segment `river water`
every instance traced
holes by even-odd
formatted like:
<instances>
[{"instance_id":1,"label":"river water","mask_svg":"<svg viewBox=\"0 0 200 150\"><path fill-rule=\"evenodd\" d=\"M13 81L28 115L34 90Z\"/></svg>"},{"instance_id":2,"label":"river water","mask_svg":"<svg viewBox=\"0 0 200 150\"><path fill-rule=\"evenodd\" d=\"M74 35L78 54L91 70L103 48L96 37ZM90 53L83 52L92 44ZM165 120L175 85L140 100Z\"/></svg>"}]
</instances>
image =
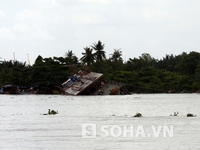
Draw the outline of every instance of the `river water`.
<instances>
[{"instance_id":1,"label":"river water","mask_svg":"<svg viewBox=\"0 0 200 150\"><path fill-rule=\"evenodd\" d=\"M0 150L134 150L200 150L200 94L133 94L135 95L115 96L79 96L49 95L0 95ZM48 108L58 111L58 115L42 115L48 112ZM186 117L187 113L194 113L197 117ZM141 113L144 117L133 117L137 112ZM175 112L179 112L178 116L169 116Z\"/></svg>"}]
</instances>

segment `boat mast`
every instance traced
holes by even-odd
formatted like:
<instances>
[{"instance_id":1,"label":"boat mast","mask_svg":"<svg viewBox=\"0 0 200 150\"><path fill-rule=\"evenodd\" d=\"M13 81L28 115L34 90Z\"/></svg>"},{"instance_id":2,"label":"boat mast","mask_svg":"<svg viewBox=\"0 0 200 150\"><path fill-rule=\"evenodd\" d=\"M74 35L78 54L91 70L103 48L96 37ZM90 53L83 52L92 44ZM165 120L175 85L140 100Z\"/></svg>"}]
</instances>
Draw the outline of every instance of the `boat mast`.
<instances>
[{"instance_id":1,"label":"boat mast","mask_svg":"<svg viewBox=\"0 0 200 150\"><path fill-rule=\"evenodd\" d=\"M16 62L15 56L15 52L13 52L13 62Z\"/></svg>"},{"instance_id":2,"label":"boat mast","mask_svg":"<svg viewBox=\"0 0 200 150\"><path fill-rule=\"evenodd\" d=\"M29 66L31 66L30 61L29 54L27 52L27 57Z\"/></svg>"}]
</instances>

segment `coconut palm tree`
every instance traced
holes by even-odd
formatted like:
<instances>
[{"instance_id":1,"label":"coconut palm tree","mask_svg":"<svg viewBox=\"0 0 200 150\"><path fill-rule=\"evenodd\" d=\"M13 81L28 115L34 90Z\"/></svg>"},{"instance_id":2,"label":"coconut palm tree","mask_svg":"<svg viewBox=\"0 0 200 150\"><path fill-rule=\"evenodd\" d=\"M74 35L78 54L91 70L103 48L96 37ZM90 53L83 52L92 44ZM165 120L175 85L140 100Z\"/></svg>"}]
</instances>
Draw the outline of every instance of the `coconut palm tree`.
<instances>
[{"instance_id":1,"label":"coconut palm tree","mask_svg":"<svg viewBox=\"0 0 200 150\"><path fill-rule=\"evenodd\" d=\"M73 50L67 50L69 51L65 53L65 58L67 62L67 64L72 65L77 65L78 63L78 59L74 54L72 51Z\"/></svg>"},{"instance_id":2,"label":"coconut palm tree","mask_svg":"<svg viewBox=\"0 0 200 150\"><path fill-rule=\"evenodd\" d=\"M105 52L106 53L104 50L105 45L101 43L103 42L99 41L97 43L93 43L93 45L91 46L96 52L95 51L94 56L97 62L102 62L104 58L105 60L106 58Z\"/></svg>"},{"instance_id":3,"label":"coconut palm tree","mask_svg":"<svg viewBox=\"0 0 200 150\"><path fill-rule=\"evenodd\" d=\"M81 54L84 56L80 58L80 60L87 64L88 67L92 66L90 65L94 63L94 55L92 53L93 49L89 48L90 47L86 47L84 48L85 52Z\"/></svg>"},{"instance_id":4,"label":"coconut palm tree","mask_svg":"<svg viewBox=\"0 0 200 150\"><path fill-rule=\"evenodd\" d=\"M115 62L114 63L114 70L116 71L117 70L120 63L121 61L122 63L122 56L121 58L122 54L122 50L121 52L120 49L114 49L113 55L112 53L111 55L111 59L110 57L111 61Z\"/></svg>"},{"instance_id":5,"label":"coconut palm tree","mask_svg":"<svg viewBox=\"0 0 200 150\"><path fill-rule=\"evenodd\" d=\"M70 58L68 59L72 59L74 55L72 51L73 50L68 50L68 52L65 52L65 57Z\"/></svg>"},{"instance_id":6,"label":"coconut palm tree","mask_svg":"<svg viewBox=\"0 0 200 150\"><path fill-rule=\"evenodd\" d=\"M111 60L114 60L116 62L118 60L122 60L122 56L121 58L122 54L122 50L121 52L120 49L114 49L114 51L112 55L111 53L112 57L111 55Z\"/></svg>"}]
</instances>

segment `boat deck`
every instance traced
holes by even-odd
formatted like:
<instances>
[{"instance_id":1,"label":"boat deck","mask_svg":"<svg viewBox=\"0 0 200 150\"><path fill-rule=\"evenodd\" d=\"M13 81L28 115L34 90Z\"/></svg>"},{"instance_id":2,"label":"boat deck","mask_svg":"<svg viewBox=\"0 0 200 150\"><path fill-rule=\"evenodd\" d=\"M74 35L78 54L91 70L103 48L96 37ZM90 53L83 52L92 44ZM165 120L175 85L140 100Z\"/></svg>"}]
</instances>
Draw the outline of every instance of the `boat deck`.
<instances>
[{"instance_id":1,"label":"boat deck","mask_svg":"<svg viewBox=\"0 0 200 150\"><path fill-rule=\"evenodd\" d=\"M100 73L90 72L89 73L84 71L79 71L78 74L76 74L69 79L61 85L63 85L63 90L64 90L66 94L71 95L78 95L83 92L83 91L88 90L89 87L93 85L98 81L100 80L103 75L103 74Z\"/></svg>"}]
</instances>

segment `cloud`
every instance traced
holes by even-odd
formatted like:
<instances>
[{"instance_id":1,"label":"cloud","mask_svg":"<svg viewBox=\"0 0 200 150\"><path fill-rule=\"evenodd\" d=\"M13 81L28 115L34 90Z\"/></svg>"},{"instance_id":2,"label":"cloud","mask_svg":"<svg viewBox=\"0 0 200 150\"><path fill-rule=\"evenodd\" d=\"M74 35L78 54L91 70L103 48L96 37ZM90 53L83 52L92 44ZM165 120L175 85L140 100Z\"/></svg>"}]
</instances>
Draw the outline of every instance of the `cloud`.
<instances>
[{"instance_id":1,"label":"cloud","mask_svg":"<svg viewBox=\"0 0 200 150\"><path fill-rule=\"evenodd\" d=\"M5 14L1 9L0 11L0 17L4 17L5 15Z\"/></svg>"},{"instance_id":2,"label":"cloud","mask_svg":"<svg viewBox=\"0 0 200 150\"><path fill-rule=\"evenodd\" d=\"M40 12L39 11L29 10L24 10L18 13L17 14L17 19L19 20L34 19L40 16Z\"/></svg>"},{"instance_id":3,"label":"cloud","mask_svg":"<svg viewBox=\"0 0 200 150\"><path fill-rule=\"evenodd\" d=\"M143 16L145 18L151 20L163 21L168 20L175 20L177 19L176 16L173 15L167 11L156 10L150 9L148 9L144 11Z\"/></svg>"},{"instance_id":4,"label":"cloud","mask_svg":"<svg viewBox=\"0 0 200 150\"><path fill-rule=\"evenodd\" d=\"M14 39L15 37L14 33L11 31L11 29L4 27L2 28L0 28L0 39L6 38L7 39Z\"/></svg>"},{"instance_id":5,"label":"cloud","mask_svg":"<svg viewBox=\"0 0 200 150\"><path fill-rule=\"evenodd\" d=\"M86 3L94 3L103 4L107 4L108 2L108 0L79 0Z\"/></svg>"},{"instance_id":6,"label":"cloud","mask_svg":"<svg viewBox=\"0 0 200 150\"><path fill-rule=\"evenodd\" d=\"M30 31L29 27L28 27L24 24L22 24L18 23L20 24L15 24L13 28L15 31L21 32L25 32Z\"/></svg>"},{"instance_id":7,"label":"cloud","mask_svg":"<svg viewBox=\"0 0 200 150\"><path fill-rule=\"evenodd\" d=\"M35 0L31 3L33 3L33 5L35 5L41 8L48 9L49 9L56 6L60 6L61 4L59 3L61 3L65 0L58 0L60 1L54 0Z\"/></svg>"},{"instance_id":8,"label":"cloud","mask_svg":"<svg viewBox=\"0 0 200 150\"><path fill-rule=\"evenodd\" d=\"M199 7L200 2L196 0L192 1L180 0L176 1L172 0L168 1L148 0L131 0L127 1L121 0L44 0L24 1L20 3L14 0L10 8L10 2L5 0L0 2L2 8L0 8L0 46L7 51L13 49L18 50L23 52L23 49L28 49L36 54L40 54L45 47L55 53L59 55L58 51L55 52L54 49L60 49L60 51L64 51L67 49L73 49L77 55L81 54L80 49L100 40L106 44L106 50L108 50L108 54L112 52L114 48L122 48L123 54L127 57L134 57L144 52L154 53L161 56L162 55L170 52L166 50L180 49L186 51L189 47L182 44L191 41L194 43L192 48L198 48L198 41L200 33L199 25L200 25ZM130 54L130 50L135 50L135 51ZM32 51L38 48L38 52Z\"/></svg>"},{"instance_id":9,"label":"cloud","mask_svg":"<svg viewBox=\"0 0 200 150\"><path fill-rule=\"evenodd\" d=\"M106 19L103 17L102 16L93 14L94 15L90 14L92 15L82 14L76 14L76 16L75 14L73 18L76 19L74 20L80 23L89 24L103 23L106 22Z\"/></svg>"},{"instance_id":10,"label":"cloud","mask_svg":"<svg viewBox=\"0 0 200 150\"><path fill-rule=\"evenodd\" d=\"M40 30L36 30L38 31L34 32L32 36L37 39L51 41L56 40L56 38L51 35L51 34L46 31Z\"/></svg>"}]
</instances>

